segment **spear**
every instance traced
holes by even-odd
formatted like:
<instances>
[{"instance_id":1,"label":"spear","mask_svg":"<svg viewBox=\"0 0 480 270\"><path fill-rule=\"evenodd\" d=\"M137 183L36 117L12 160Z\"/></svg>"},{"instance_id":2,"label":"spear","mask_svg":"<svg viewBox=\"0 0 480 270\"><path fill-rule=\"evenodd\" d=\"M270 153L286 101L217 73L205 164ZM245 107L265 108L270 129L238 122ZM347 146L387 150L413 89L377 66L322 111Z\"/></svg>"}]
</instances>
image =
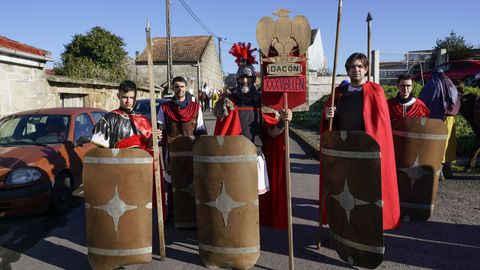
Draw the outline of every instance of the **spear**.
<instances>
[{"instance_id":1,"label":"spear","mask_svg":"<svg viewBox=\"0 0 480 270\"><path fill-rule=\"evenodd\" d=\"M334 55L333 72L332 76L331 89L331 104L333 107L335 97L334 93L335 87L335 80L337 65L338 48L339 42L340 26L342 11L342 0L339 0L338 5L337 21L336 32L335 48ZM329 118L329 131L333 130L332 129L333 122L333 118Z\"/></svg>"},{"instance_id":2,"label":"spear","mask_svg":"<svg viewBox=\"0 0 480 270\"><path fill-rule=\"evenodd\" d=\"M160 172L160 160L161 158L158 144L157 129L156 99L155 94L153 74L152 44L150 32L150 23L147 19L147 24L145 29L146 33L146 41L147 45L146 50L148 66L148 75L150 95L151 122L153 133L153 150L155 178L155 186L157 205L157 221L158 225L159 247L159 254L161 260L165 260L165 247L164 228L163 217L162 190Z\"/></svg>"},{"instance_id":3,"label":"spear","mask_svg":"<svg viewBox=\"0 0 480 270\"><path fill-rule=\"evenodd\" d=\"M370 12L369 11L366 19L367 25L367 33L368 31L367 38L367 51L369 67L368 68L368 81L371 81L371 29L372 27L371 22L373 19Z\"/></svg>"},{"instance_id":4,"label":"spear","mask_svg":"<svg viewBox=\"0 0 480 270\"><path fill-rule=\"evenodd\" d=\"M331 106L333 107L335 99L335 81L337 65L338 48L339 44L340 25L342 12L342 0L339 0L338 5L337 19L336 34L335 46L334 57L333 70L331 88ZM319 220L320 234L320 241L318 244L318 249L320 249L321 243L321 238L323 227L323 213L325 209L325 205L326 189L325 184L321 191L320 206L320 216ZM333 118L329 118L329 131L333 130L332 129L333 123Z\"/></svg>"}]
</instances>

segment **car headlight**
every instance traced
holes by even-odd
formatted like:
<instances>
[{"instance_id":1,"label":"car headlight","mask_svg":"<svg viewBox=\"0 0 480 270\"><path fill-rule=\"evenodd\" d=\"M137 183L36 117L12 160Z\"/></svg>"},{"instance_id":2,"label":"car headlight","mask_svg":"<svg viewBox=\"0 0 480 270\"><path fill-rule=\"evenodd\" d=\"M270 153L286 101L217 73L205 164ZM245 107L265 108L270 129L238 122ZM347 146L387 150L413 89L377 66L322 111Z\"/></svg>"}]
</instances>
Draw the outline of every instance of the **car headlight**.
<instances>
[{"instance_id":1,"label":"car headlight","mask_svg":"<svg viewBox=\"0 0 480 270\"><path fill-rule=\"evenodd\" d=\"M480 79L480 73L478 73L477 75L476 73L475 79Z\"/></svg>"},{"instance_id":2,"label":"car headlight","mask_svg":"<svg viewBox=\"0 0 480 270\"><path fill-rule=\"evenodd\" d=\"M32 168L19 168L12 171L11 171L6 180L6 184L9 185L23 184L35 181L40 179L42 175L40 171L38 169Z\"/></svg>"}]
</instances>

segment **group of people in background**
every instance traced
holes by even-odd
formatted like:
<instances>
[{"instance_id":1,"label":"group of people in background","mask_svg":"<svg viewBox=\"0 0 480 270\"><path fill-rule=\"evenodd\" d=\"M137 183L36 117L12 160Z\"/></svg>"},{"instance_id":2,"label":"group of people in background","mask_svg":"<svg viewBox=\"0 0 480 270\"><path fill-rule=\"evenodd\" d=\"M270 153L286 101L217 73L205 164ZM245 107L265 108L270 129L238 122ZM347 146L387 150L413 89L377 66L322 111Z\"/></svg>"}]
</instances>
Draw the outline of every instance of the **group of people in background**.
<instances>
[{"instance_id":1,"label":"group of people in background","mask_svg":"<svg viewBox=\"0 0 480 270\"><path fill-rule=\"evenodd\" d=\"M198 95L199 103L201 104L203 112L204 111L212 111L216 104L216 103L222 95L223 93L223 89L219 89L209 88L207 84L208 83L204 83L201 89L198 90Z\"/></svg>"}]
</instances>

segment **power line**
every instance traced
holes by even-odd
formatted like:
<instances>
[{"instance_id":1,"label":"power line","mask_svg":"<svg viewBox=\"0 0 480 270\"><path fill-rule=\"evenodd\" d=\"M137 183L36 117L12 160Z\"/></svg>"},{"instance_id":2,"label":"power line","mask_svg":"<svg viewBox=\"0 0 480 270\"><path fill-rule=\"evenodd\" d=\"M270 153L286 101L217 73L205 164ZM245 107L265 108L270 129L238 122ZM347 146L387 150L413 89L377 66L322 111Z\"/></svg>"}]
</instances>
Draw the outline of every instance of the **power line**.
<instances>
[{"instance_id":1,"label":"power line","mask_svg":"<svg viewBox=\"0 0 480 270\"><path fill-rule=\"evenodd\" d=\"M178 0L186 10L199 25L207 32L211 35L217 38L221 38L220 37L212 32L200 19L195 13L188 5L184 0Z\"/></svg>"}]
</instances>

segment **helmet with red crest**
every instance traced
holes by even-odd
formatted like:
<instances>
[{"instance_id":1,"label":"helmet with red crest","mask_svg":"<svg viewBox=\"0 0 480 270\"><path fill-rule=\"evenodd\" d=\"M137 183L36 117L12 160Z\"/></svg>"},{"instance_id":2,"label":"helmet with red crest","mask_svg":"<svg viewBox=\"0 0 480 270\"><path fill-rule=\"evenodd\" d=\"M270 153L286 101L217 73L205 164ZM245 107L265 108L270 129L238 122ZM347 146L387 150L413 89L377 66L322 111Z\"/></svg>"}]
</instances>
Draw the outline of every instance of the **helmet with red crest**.
<instances>
[{"instance_id":1,"label":"helmet with red crest","mask_svg":"<svg viewBox=\"0 0 480 270\"><path fill-rule=\"evenodd\" d=\"M256 73L253 64L258 63L252 53L258 49L251 49L251 43L235 43L229 51L232 55L236 57L235 61L239 67L236 74L236 79L240 78L244 76L251 77L254 82L256 78Z\"/></svg>"}]
</instances>

